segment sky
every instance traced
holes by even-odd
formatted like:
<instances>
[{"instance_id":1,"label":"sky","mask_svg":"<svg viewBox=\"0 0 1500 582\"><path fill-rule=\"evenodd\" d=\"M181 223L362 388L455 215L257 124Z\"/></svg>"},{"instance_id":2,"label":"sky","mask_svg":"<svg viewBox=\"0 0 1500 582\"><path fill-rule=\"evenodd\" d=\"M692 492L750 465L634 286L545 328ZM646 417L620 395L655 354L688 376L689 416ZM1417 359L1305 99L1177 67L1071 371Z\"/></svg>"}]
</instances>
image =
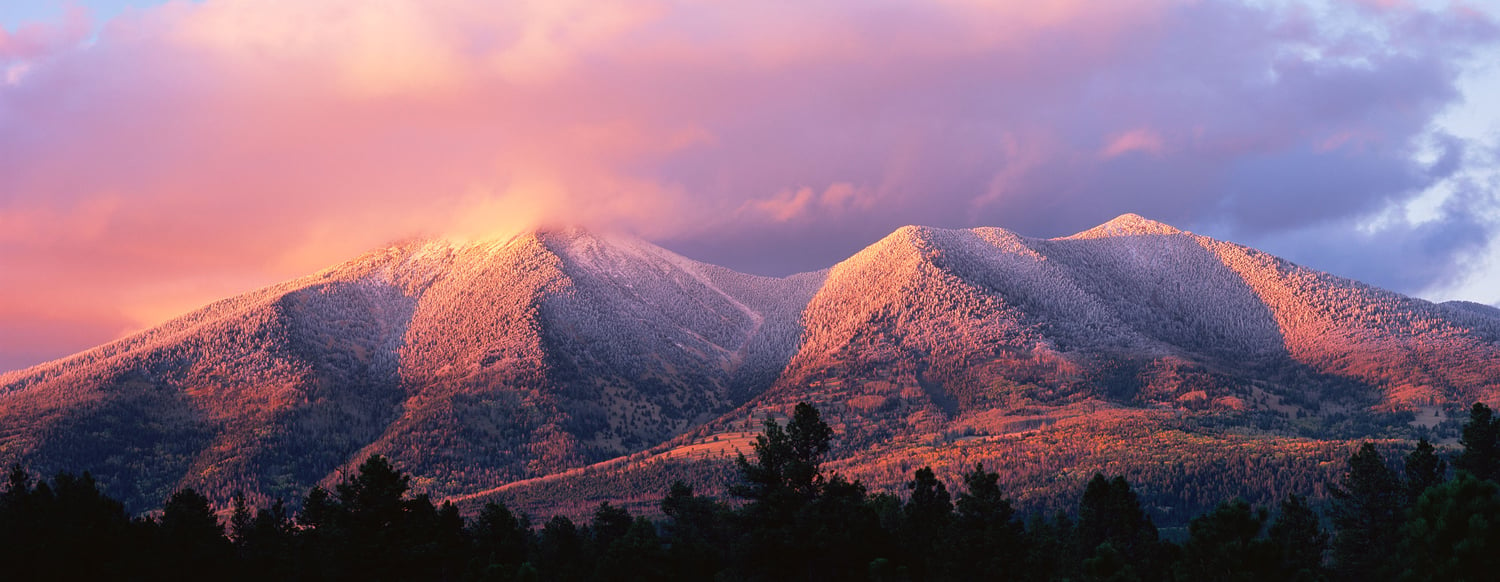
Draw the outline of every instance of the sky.
<instances>
[{"instance_id":1,"label":"sky","mask_svg":"<svg viewBox=\"0 0 1500 582\"><path fill-rule=\"evenodd\" d=\"M1305 265L1428 299L1500 303L1500 2L1373 0L1116 0L1112 1L830 0L820 2L383 0L7 1L0 3L0 371L25 367L139 331L211 301L316 271L392 241L415 236L494 237L536 224L571 224L630 232L697 259L765 275L826 268L902 225L999 226L1041 238L1071 234L1128 212L1265 250Z\"/></svg>"}]
</instances>

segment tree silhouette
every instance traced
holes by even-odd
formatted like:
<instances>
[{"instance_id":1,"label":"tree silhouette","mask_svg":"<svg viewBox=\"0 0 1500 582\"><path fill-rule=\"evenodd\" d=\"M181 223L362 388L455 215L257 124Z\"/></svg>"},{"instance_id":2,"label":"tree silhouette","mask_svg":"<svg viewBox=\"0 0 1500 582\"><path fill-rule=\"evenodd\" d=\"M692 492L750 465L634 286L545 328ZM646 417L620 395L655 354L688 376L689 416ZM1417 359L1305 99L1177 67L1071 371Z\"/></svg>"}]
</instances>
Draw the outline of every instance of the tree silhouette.
<instances>
[{"instance_id":1,"label":"tree silhouette","mask_svg":"<svg viewBox=\"0 0 1500 582\"><path fill-rule=\"evenodd\" d=\"M479 577L502 578L518 571L521 565L527 561L531 529L529 521L523 517L518 519L503 503L491 502L484 506L470 530L470 534L478 554L470 570Z\"/></svg>"},{"instance_id":2,"label":"tree silhouette","mask_svg":"<svg viewBox=\"0 0 1500 582\"><path fill-rule=\"evenodd\" d=\"M969 579L982 575L1015 577L1027 552L1022 543L1022 527L1014 520L1015 512L1010 502L1004 495L998 484L999 474L985 470L982 464L976 464L973 470L962 474L964 490L958 494L953 522L954 548L956 554L954 578Z\"/></svg>"},{"instance_id":3,"label":"tree silhouette","mask_svg":"<svg viewBox=\"0 0 1500 582\"><path fill-rule=\"evenodd\" d=\"M591 571L581 562L583 557L583 539L574 523L565 516L555 516L544 524L538 543L538 571L542 578L550 580L567 581L583 580Z\"/></svg>"},{"instance_id":4,"label":"tree silhouette","mask_svg":"<svg viewBox=\"0 0 1500 582\"><path fill-rule=\"evenodd\" d=\"M1212 512L1193 519L1189 525L1190 536L1182 548L1182 554L1178 564L1179 578L1186 580L1227 582L1273 579L1277 562L1273 543L1259 538L1268 516L1266 511L1253 509L1246 501L1236 499L1222 504Z\"/></svg>"},{"instance_id":5,"label":"tree silhouette","mask_svg":"<svg viewBox=\"0 0 1500 582\"><path fill-rule=\"evenodd\" d=\"M1323 565L1323 555L1329 545L1329 536L1322 528L1318 516L1308 505L1305 498L1293 493L1281 502L1279 515L1268 530L1268 538L1275 550L1278 570L1273 578L1280 580L1296 582L1314 582L1323 580L1327 577Z\"/></svg>"},{"instance_id":6,"label":"tree silhouette","mask_svg":"<svg viewBox=\"0 0 1500 582\"><path fill-rule=\"evenodd\" d=\"M930 573L936 570L934 566L946 559L944 555L951 547L948 531L953 515L953 506L945 484L937 479L931 467L924 467L915 471L913 480L906 485L911 494L903 509L904 516L899 538L904 549L909 555L907 561L912 564L912 574L916 580L927 579Z\"/></svg>"},{"instance_id":7,"label":"tree silhouette","mask_svg":"<svg viewBox=\"0 0 1500 582\"><path fill-rule=\"evenodd\" d=\"M772 419L767 419L763 426L763 431L752 445L756 459L752 463L741 454L735 460L745 484L735 486L731 492L766 510L792 511L817 496L823 483L820 466L831 445L832 430L823 422L817 409L806 403L798 403L785 430Z\"/></svg>"},{"instance_id":8,"label":"tree silhouette","mask_svg":"<svg viewBox=\"0 0 1500 582\"><path fill-rule=\"evenodd\" d=\"M1411 561L1403 573L1403 580L1442 580L1465 581L1493 580L1500 569L1500 487L1492 481L1477 479L1462 472L1455 480L1432 488L1422 495L1414 507L1406 527L1402 555Z\"/></svg>"},{"instance_id":9,"label":"tree silhouette","mask_svg":"<svg viewBox=\"0 0 1500 582\"><path fill-rule=\"evenodd\" d=\"M1123 577L1138 576L1149 579L1158 577L1158 570L1162 567L1157 529L1141 508L1137 496L1123 477L1119 476L1107 481L1102 474L1096 474L1087 484L1080 504L1078 537L1083 555L1094 555L1100 565L1112 563L1114 552L1124 559L1125 569L1110 575ZM1101 554L1099 548L1107 544L1109 549Z\"/></svg>"},{"instance_id":10,"label":"tree silhouette","mask_svg":"<svg viewBox=\"0 0 1500 582\"><path fill-rule=\"evenodd\" d=\"M710 498L695 495L693 488L678 479L672 483L660 506L669 521L665 524L670 544L670 562L674 568L670 576L677 580L712 580L714 576L726 563L729 538L729 510L725 505Z\"/></svg>"},{"instance_id":11,"label":"tree silhouette","mask_svg":"<svg viewBox=\"0 0 1500 582\"><path fill-rule=\"evenodd\" d=\"M223 526L219 523L208 499L191 488L186 488L176 492L167 500L157 529L161 546L160 553L168 558L161 563L163 579L180 580L200 580L213 577L221 565L232 556L232 545L224 536Z\"/></svg>"},{"instance_id":12,"label":"tree silhouette","mask_svg":"<svg viewBox=\"0 0 1500 582\"><path fill-rule=\"evenodd\" d=\"M1434 447L1423 437L1411 453L1406 456L1404 462L1404 470L1408 499L1408 503L1414 503L1424 491L1443 482L1446 478L1446 463L1438 456Z\"/></svg>"},{"instance_id":13,"label":"tree silhouette","mask_svg":"<svg viewBox=\"0 0 1500 582\"><path fill-rule=\"evenodd\" d=\"M1460 442L1465 448L1454 463L1455 469L1467 472L1479 479L1495 481L1500 477L1500 418L1495 418L1492 410L1483 403L1474 403L1471 408L1469 419L1463 427Z\"/></svg>"},{"instance_id":14,"label":"tree silhouette","mask_svg":"<svg viewBox=\"0 0 1500 582\"><path fill-rule=\"evenodd\" d=\"M596 550L601 555L617 540L625 536L634 522L633 518L627 510L612 505L607 502L603 502L596 508L591 525L591 531Z\"/></svg>"},{"instance_id":15,"label":"tree silhouette","mask_svg":"<svg viewBox=\"0 0 1500 582\"><path fill-rule=\"evenodd\" d=\"M1333 540L1333 553L1336 569L1340 578L1351 580L1389 580L1396 575L1392 558L1399 540L1407 492L1372 443L1366 442L1349 459L1347 473L1338 485L1329 488L1333 498L1332 519L1338 531Z\"/></svg>"}]
</instances>

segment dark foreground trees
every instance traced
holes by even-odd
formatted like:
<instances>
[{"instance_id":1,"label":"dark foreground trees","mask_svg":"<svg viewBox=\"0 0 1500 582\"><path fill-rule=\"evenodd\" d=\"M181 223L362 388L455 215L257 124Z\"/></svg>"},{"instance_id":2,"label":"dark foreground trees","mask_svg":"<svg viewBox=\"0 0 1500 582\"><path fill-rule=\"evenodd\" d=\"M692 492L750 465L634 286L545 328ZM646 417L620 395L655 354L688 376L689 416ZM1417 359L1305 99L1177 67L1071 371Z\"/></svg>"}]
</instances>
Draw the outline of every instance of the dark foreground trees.
<instances>
[{"instance_id":1,"label":"dark foreground trees","mask_svg":"<svg viewBox=\"0 0 1500 582\"><path fill-rule=\"evenodd\" d=\"M1373 443L1358 447L1325 510L1332 532L1306 498L1292 494L1273 509L1231 499L1192 521L1176 543L1164 540L1126 478L1095 475L1081 491L1076 511L1053 516L1030 515L1024 526L994 473L976 465L949 487L930 466L917 469L902 494L869 494L861 483L822 469L834 435L815 408L802 404L785 425L768 421L750 456L739 458L738 506L697 494L687 483L674 483L660 502L661 519L651 520L605 502L578 521L559 515L539 524L499 503L487 504L466 524L454 506L411 494L409 477L381 456L371 457L331 491L314 487L295 516L280 501L259 509L235 495L223 525L207 498L188 488L171 495L157 515L132 518L86 474L37 480L16 467L0 492L0 579L277 580L625 581L640 580L1225 580L1490 580L1500 565L1500 485L1475 473L1500 465L1500 425L1484 405L1475 405L1452 480L1440 451L1423 441L1393 466Z\"/></svg>"}]
</instances>

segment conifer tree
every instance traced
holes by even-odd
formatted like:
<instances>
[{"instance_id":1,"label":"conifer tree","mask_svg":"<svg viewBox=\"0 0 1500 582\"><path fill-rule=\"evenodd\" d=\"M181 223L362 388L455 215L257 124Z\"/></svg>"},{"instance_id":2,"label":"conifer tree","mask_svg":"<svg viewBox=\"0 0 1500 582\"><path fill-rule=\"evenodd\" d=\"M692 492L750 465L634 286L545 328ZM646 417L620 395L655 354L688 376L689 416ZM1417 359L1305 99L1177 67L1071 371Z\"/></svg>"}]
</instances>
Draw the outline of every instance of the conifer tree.
<instances>
[{"instance_id":1,"label":"conifer tree","mask_svg":"<svg viewBox=\"0 0 1500 582\"><path fill-rule=\"evenodd\" d=\"M628 524L626 532L611 543L599 560L595 579L605 582L619 582L661 580L667 577L666 553L658 536L655 525L648 518L640 517Z\"/></svg>"},{"instance_id":2,"label":"conifer tree","mask_svg":"<svg viewBox=\"0 0 1500 582\"><path fill-rule=\"evenodd\" d=\"M823 483L820 465L831 446L831 429L823 422L817 409L806 403L798 403L785 429L772 419L767 419L763 426L763 431L752 445L755 459L753 463L740 454L735 460L744 482L731 490L734 494L750 501L757 511L768 512L781 518L817 496Z\"/></svg>"},{"instance_id":3,"label":"conifer tree","mask_svg":"<svg viewBox=\"0 0 1500 582\"><path fill-rule=\"evenodd\" d=\"M1399 541L1407 493L1395 473L1387 465L1372 443L1366 441L1349 459L1347 472L1340 483L1329 488L1333 498L1332 519L1337 531L1333 539L1333 554L1336 571L1342 580L1390 580L1396 575L1392 559Z\"/></svg>"},{"instance_id":4,"label":"conifer tree","mask_svg":"<svg viewBox=\"0 0 1500 582\"><path fill-rule=\"evenodd\" d=\"M668 493L661 502L661 510L668 518L666 529L669 542L670 563L675 567L670 576L678 580L713 580L714 574L724 567L727 557L729 511L723 504L710 498L695 495L693 488L682 481L678 480L672 483Z\"/></svg>"},{"instance_id":5,"label":"conifer tree","mask_svg":"<svg viewBox=\"0 0 1500 582\"><path fill-rule=\"evenodd\" d=\"M1483 403L1476 403L1471 407L1469 419L1463 427L1460 442L1465 448L1454 464L1455 470L1466 471L1478 479L1495 481L1500 480L1500 418L1496 418L1492 410Z\"/></svg>"},{"instance_id":6,"label":"conifer tree","mask_svg":"<svg viewBox=\"0 0 1500 582\"><path fill-rule=\"evenodd\" d=\"M947 551L951 544L947 534L952 517L953 506L945 484L937 479L931 467L924 467L915 471L913 480L907 483L907 489L911 491L910 497L903 509L904 517L900 535L902 545L910 556L908 560L912 565L914 577L919 580L927 579L930 573L935 571L934 565L941 561L939 554Z\"/></svg>"},{"instance_id":7,"label":"conifer tree","mask_svg":"<svg viewBox=\"0 0 1500 582\"><path fill-rule=\"evenodd\" d=\"M266 580L291 578L295 570L295 556L293 552L293 524L283 501L277 498L270 507L256 510L247 531L236 531L234 540L242 563L242 580Z\"/></svg>"},{"instance_id":8,"label":"conifer tree","mask_svg":"<svg viewBox=\"0 0 1500 582\"><path fill-rule=\"evenodd\" d=\"M584 556L583 549L583 540L575 524L565 516L554 516L544 524L538 543L538 560L537 569L541 579L566 582L582 580L590 573L581 562Z\"/></svg>"},{"instance_id":9,"label":"conifer tree","mask_svg":"<svg viewBox=\"0 0 1500 582\"><path fill-rule=\"evenodd\" d=\"M1268 530L1268 539L1275 550L1277 568L1276 579L1292 582L1316 582L1326 579L1326 572L1323 566L1323 555L1329 544L1329 536L1322 528L1318 516L1308 505L1305 498L1293 493L1281 502L1279 514Z\"/></svg>"},{"instance_id":10,"label":"conifer tree","mask_svg":"<svg viewBox=\"0 0 1500 582\"><path fill-rule=\"evenodd\" d=\"M603 502L595 509L591 526L591 534L601 553L605 550L615 541L623 537L635 521L627 510L614 506L607 502Z\"/></svg>"},{"instance_id":11,"label":"conifer tree","mask_svg":"<svg viewBox=\"0 0 1500 582\"><path fill-rule=\"evenodd\" d=\"M1212 512L1192 519L1189 525L1190 537L1183 546L1178 568L1180 579L1208 582L1222 582L1245 581L1272 578L1276 563L1275 549L1272 543L1259 537L1268 516L1266 511L1254 509L1245 501L1236 499L1221 504Z\"/></svg>"},{"instance_id":12,"label":"conifer tree","mask_svg":"<svg viewBox=\"0 0 1500 582\"><path fill-rule=\"evenodd\" d=\"M1137 496L1122 476L1108 480L1101 474L1096 474L1087 485L1080 504L1078 531L1081 553L1086 556L1093 555L1098 564L1112 564L1114 553L1123 558L1124 569L1109 575L1127 578L1137 576L1147 579L1155 579L1161 576L1164 565L1156 527L1140 506ZM1100 554L1099 549L1107 544L1108 550Z\"/></svg>"},{"instance_id":13,"label":"conifer tree","mask_svg":"<svg viewBox=\"0 0 1500 582\"><path fill-rule=\"evenodd\" d=\"M477 551L476 562L471 569L476 571L508 574L517 571L521 565L527 561L530 530L530 523L523 517L517 518L504 503L492 502L485 505L471 527L470 533Z\"/></svg>"},{"instance_id":14,"label":"conifer tree","mask_svg":"<svg viewBox=\"0 0 1500 582\"><path fill-rule=\"evenodd\" d=\"M1438 485L1446 479L1446 462L1438 456L1434 447L1423 437L1418 443L1413 451L1406 456L1404 462L1404 469L1408 503L1414 503L1421 494L1429 488Z\"/></svg>"},{"instance_id":15,"label":"conifer tree","mask_svg":"<svg viewBox=\"0 0 1500 582\"><path fill-rule=\"evenodd\" d=\"M234 542L236 546L242 546L253 525L254 517L243 491L237 490L231 497L231 514L229 526L230 537Z\"/></svg>"},{"instance_id":16,"label":"conifer tree","mask_svg":"<svg viewBox=\"0 0 1500 582\"><path fill-rule=\"evenodd\" d=\"M219 522L208 499L189 487L173 494L165 503L159 525L161 565L163 578L174 580L200 580L210 578L216 574L218 567L232 556L232 546L224 536L223 527Z\"/></svg>"},{"instance_id":17,"label":"conifer tree","mask_svg":"<svg viewBox=\"0 0 1500 582\"><path fill-rule=\"evenodd\" d=\"M1419 498L1406 525L1404 544L1399 555L1408 559L1402 578L1406 580L1480 581L1493 580L1500 569L1500 488L1493 481L1479 480L1466 473L1461 473L1455 480L1430 489Z\"/></svg>"},{"instance_id":18,"label":"conifer tree","mask_svg":"<svg viewBox=\"0 0 1500 582\"><path fill-rule=\"evenodd\" d=\"M958 495L954 517L954 549L958 555L954 563L958 570L953 574L960 579L971 579L976 576L989 575L1003 579L1016 577L1019 573L1027 549L1022 546L1022 526L1014 520L1015 512L1010 502L1004 495L998 483L999 474L985 470L982 464L976 464L973 470L962 474L964 490Z\"/></svg>"}]
</instances>

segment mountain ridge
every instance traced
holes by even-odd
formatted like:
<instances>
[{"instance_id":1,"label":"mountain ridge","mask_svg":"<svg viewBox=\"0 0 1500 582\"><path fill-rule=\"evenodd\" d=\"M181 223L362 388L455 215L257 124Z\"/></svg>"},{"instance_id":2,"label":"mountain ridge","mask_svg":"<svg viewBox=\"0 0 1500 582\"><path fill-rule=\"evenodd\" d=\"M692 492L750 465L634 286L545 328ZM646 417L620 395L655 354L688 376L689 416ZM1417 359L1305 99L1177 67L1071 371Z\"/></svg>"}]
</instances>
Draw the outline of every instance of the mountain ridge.
<instances>
[{"instance_id":1,"label":"mountain ridge","mask_svg":"<svg viewBox=\"0 0 1500 582\"><path fill-rule=\"evenodd\" d=\"M1264 253L1129 214L1069 237L1033 239L1002 228L903 227L828 269L780 277L750 275L691 259L633 237L568 228L538 229L495 241L415 239L378 249L310 275L213 303L133 336L0 377L0 461L30 463L43 470L90 469L137 506L158 502L174 487L193 486L220 497L237 487L261 496L295 497L314 483L327 483L369 453L390 455L413 472L415 487L438 496L464 496L604 462L719 438L739 443L746 419L773 417L801 400L823 407L841 435L840 459L854 459L897 437L955 434L1004 435L1010 426L1052 426L1085 406L1228 423L1303 439L1341 429L1348 417L1374 418L1451 408L1500 396L1500 310L1469 303L1432 304L1303 267Z\"/></svg>"}]
</instances>

